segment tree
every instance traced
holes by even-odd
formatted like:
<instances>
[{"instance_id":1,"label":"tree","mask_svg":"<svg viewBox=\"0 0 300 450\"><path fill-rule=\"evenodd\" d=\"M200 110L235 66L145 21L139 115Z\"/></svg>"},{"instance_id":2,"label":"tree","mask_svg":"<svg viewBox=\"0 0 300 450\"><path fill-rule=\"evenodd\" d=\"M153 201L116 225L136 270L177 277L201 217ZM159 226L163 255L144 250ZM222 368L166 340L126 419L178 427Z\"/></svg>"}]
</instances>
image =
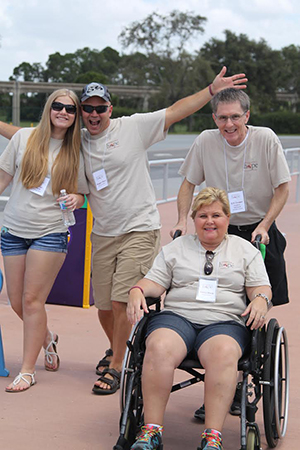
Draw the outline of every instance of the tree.
<instances>
[{"instance_id":1,"label":"tree","mask_svg":"<svg viewBox=\"0 0 300 450\"><path fill-rule=\"evenodd\" d=\"M141 49L147 58L147 63L144 78L139 78L143 84L157 84L163 87L161 100L165 106L192 92L189 82L184 82L192 76L193 58L186 50L191 39L204 31L203 25L206 21L205 17L187 12L186 13L175 10L167 15L162 15L155 12L148 16L142 22L134 22L123 30L119 36L119 39L123 48L127 48L132 47L136 49ZM123 77L126 77L126 72L123 72ZM141 54L135 53L136 56Z\"/></svg>"},{"instance_id":2,"label":"tree","mask_svg":"<svg viewBox=\"0 0 300 450\"><path fill-rule=\"evenodd\" d=\"M249 80L247 92L249 93L253 104L258 111L263 112L269 111L275 108L276 104L276 92L278 88L282 69L282 59L279 51L274 51L269 47L264 39L257 41L251 40L244 34L237 35L228 30L225 30L225 41L213 38L200 49L199 56L210 62L211 66L217 73L223 65L227 66L229 75L241 72L245 72Z\"/></svg>"}]
</instances>

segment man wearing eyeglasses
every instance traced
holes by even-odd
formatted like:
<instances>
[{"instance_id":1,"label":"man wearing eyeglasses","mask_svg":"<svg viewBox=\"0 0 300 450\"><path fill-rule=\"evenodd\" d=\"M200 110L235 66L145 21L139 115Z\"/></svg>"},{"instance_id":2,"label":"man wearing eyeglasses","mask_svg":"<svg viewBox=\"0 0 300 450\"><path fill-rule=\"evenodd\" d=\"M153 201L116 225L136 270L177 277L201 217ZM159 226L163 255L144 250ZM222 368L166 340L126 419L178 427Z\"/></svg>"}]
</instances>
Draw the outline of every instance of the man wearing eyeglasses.
<instances>
[{"instance_id":1,"label":"man wearing eyeglasses","mask_svg":"<svg viewBox=\"0 0 300 450\"><path fill-rule=\"evenodd\" d=\"M272 287L272 304L277 305L289 302L285 266L283 254L286 244L285 239L276 226L275 221L285 204L288 197L288 183L291 179L288 167L280 141L274 132L268 128L247 125L250 115L250 99L245 92L229 88L218 93L211 100L214 121L218 128L214 130L206 130L197 137L179 171L181 175L185 177L180 188L177 201L178 209L178 222L172 231L179 229L186 234L187 217L191 204L195 186L205 182L207 186L213 186L226 190L230 202L231 216L228 232L242 237L253 242L256 236L260 234L262 238L262 243L268 245L265 262Z\"/></svg>"},{"instance_id":2,"label":"man wearing eyeglasses","mask_svg":"<svg viewBox=\"0 0 300 450\"><path fill-rule=\"evenodd\" d=\"M283 254L286 246L285 238L276 226L275 221L286 203L288 196L288 183L291 179L288 167L280 141L274 132L267 128L248 125L250 114L250 99L246 93L229 88L218 93L211 99L212 116L218 129L204 131L196 139L179 171L184 178L178 194L177 204L178 210L178 222L171 231L171 236L178 228L184 235L187 230L187 218L191 205L195 186L205 182L207 186L217 187L226 191L229 199L231 216L227 233L237 235L252 242L258 234L262 236L261 242L267 245L265 262L272 289L272 304L277 305L289 303L285 262ZM238 415L240 411L239 400L239 390L230 409L231 414ZM195 417L204 420L205 413L203 404L195 413Z\"/></svg>"}]
</instances>

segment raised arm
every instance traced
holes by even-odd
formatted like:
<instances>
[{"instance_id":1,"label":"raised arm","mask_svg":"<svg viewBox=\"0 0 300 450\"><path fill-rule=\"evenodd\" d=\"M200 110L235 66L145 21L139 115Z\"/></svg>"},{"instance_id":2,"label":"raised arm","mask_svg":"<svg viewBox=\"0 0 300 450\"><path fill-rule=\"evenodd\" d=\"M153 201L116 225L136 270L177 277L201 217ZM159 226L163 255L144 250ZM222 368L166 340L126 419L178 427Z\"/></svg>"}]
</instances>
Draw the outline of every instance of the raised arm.
<instances>
[{"instance_id":1,"label":"raised arm","mask_svg":"<svg viewBox=\"0 0 300 450\"><path fill-rule=\"evenodd\" d=\"M180 187L177 199L178 221L177 223L170 232L172 238L176 230L181 230L183 236L187 231L187 217L191 207L195 185L191 183L185 178Z\"/></svg>"},{"instance_id":2,"label":"raised arm","mask_svg":"<svg viewBox=\"0 0 300 450\"><path fill-rule=\"evenodd\" d=\"M227 69L225 65L220 72L215 78L211 85L200 91L190 96L184 98L174 103L174 104L167 108L165 122L165 131L173 124L187 117L200 109L211 100L212 96L224 89L230 88L243 89L247 87L244 83L248 81L244 74L237 74L230 77L225 77Z\"/></svg>"},{"instance_id":3,"label":"raised arm","mask_svg":"<svg viewBox=\"0 0 300 450\"><path fill-rule=\"evenodd\" d=\"M0 135L8 139L11 139L14 134L21 128L1 121L0 122Z\"/></svg>"}]
</instances>

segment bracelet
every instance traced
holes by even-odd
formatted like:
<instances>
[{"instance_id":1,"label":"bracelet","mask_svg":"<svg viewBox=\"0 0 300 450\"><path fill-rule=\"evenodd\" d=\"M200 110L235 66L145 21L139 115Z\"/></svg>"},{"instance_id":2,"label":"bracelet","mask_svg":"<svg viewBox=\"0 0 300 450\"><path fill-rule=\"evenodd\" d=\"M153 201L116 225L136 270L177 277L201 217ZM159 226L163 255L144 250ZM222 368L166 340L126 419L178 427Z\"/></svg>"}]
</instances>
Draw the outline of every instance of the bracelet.
<instances>
[{"instance_id":1,"label":"bracelet","mask_svg":"<svg viewBox=\"0 0 300 450\"><path fill-rule=\"evenodd\" d=\"M212 90L212 85L211 83L208 87L210 95L211 95L213 98L214 94Z\"/></svg>"},{"instance_id":2,"label":"bracelet","mask_svg":"<svg viewBox=\"0 0 300 450\"><path fill-rule=\"evenodd\" d=\"M144 292L143 290L140 286L136 285L132 286L128 291L128 296L129 294L131 291L131 290L135 289L139 289L144 296Z\"/></svg>"},{"instance_id":3,"label":"bracelet","mask_svg":"<svg viewBox=\"0 0 300 450\"><path fill-rule=\"evenodd\" d=\"M265 299L265 300L267 304L268 310L272 307L272 303L270 299L264 294L260 293L257 294L256 293L252 300L252 302L255 298L260 297L264 299Z\"/></svg>"}]
</instances>

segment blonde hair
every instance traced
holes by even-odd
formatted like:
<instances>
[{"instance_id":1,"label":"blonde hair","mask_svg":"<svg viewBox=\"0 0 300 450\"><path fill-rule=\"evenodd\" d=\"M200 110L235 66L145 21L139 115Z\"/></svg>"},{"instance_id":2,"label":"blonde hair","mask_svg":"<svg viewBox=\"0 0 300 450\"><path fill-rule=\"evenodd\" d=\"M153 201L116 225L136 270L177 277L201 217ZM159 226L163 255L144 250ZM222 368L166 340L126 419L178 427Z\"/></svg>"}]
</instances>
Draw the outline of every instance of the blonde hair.
<instances>
[{"instance_id":1,"label":"blonde hair","mask_svg":"<svg viewBox=\"0 0 300 450\"><path fill-rule=\"evenodd\" d=\"M222 206L222 209L225 215L229 217L230 215L230 208L228 199L227 195L225 191L217 188L210 187L205 188L196 196L192 206L192 212L191 216L193 220L196 214L201 208L202 206L206 205L206 206L210 205L215 202L220 202Z\"/></svg>"},{"instance_id":2,"label":"blonde hair","mask_svg":"<svg viewBox=\"0 0 300 450\"><path fill-rule=\"evenodd\" d=\"M53 92L48 98L43 111L41 119L38 125L31 134L28 140L25 152L23 157L20 178L25 188L30 189L40 186L46 177L48 170L48 162L49 144L51 136L52 126L50 118L51 105L58 97L67 96L72 99L77 109L74 122L67 130L60 150L52 166L51 173L52 191L54 195L59 195L61 189L66 189L67 192L72 193L77 192L77 186L80 156L80 107L78 99L76 95L73 91L66 89L60 89Z\"/></svg>"}]
</instances>

